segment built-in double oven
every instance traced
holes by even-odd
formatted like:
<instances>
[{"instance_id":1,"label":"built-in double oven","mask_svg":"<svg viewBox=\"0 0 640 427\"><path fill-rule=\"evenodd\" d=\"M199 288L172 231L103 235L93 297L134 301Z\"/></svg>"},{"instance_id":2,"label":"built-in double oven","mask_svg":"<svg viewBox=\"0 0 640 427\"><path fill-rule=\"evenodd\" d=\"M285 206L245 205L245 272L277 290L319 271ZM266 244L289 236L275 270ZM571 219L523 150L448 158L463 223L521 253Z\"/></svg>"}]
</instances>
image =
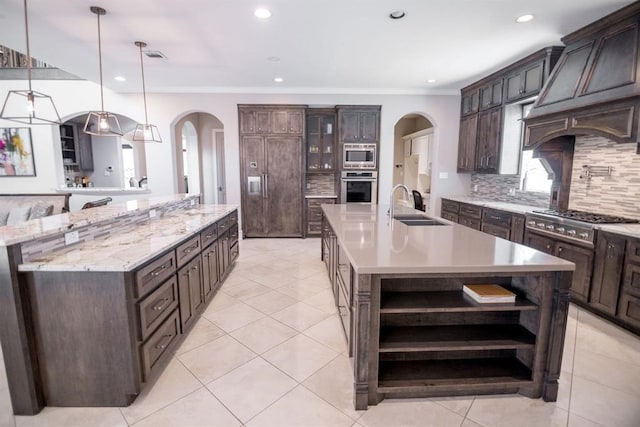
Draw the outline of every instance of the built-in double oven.
<instances>
[{"instance_id":1,"label":"built-in double oven","mask_svg":"<svg viewBox=\"0 0 640 427\"><path fill-rule=\"evenodd\" d=\"M343 171L341 174L341 192L340 203L366 203L377 204L377 171Z\"/></svg>"}]
</instances>

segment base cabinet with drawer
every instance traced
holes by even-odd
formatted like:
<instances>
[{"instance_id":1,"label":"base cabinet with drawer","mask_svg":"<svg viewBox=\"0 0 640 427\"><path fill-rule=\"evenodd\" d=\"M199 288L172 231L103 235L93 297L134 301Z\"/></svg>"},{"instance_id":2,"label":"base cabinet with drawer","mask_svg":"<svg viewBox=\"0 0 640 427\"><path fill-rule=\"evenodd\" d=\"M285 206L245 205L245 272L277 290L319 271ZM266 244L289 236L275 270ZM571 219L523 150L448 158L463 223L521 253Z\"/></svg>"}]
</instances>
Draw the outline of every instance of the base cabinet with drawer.
<instances>
[{"instance_id":1,"label":"base cabinet with drawer","mask_svg":"<svg viewBox=\"0 0 640 427\"><path fill-rule=\"evenodd\" d=\"M308 237L321 235L322 221L322 217L321 204L336 204L336 198L314 198L306 198L306 234Z\"/></svg>"},{"instance_id":2,"label":"base cabinet with drawer","mask_svg":"<svg viewBox=\"0 0 640 427\"><path fill-rule=\"evenodd\" d=\"M226 276L239 253L237 219L237 210L199 231L132 271L34 271L22 273L32 311L34 337L44 401L46 406L128 406L142 390L145 384L156 379ZM219 235L219 224L223 224L223 233Z\"/></svg>"}]
</instances>

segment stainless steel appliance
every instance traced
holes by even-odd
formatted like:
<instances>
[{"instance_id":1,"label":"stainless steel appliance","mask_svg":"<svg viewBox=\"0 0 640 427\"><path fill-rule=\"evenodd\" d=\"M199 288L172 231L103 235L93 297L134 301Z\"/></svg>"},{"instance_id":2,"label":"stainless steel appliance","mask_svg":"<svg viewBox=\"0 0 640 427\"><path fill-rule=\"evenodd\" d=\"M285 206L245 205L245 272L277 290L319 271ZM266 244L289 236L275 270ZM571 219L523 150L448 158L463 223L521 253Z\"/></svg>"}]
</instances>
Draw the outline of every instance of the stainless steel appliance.
<instances>
[{"instance_id":1,"label":"stainless steel appliance","mask_svg":"<svg viewBox=\"0 0 640 427\"><path fill-rule=\"evenodd\" d=\"M547 235L557 239L575 243L585 247L593 248L595 244L595 229L597 224L626 223L637 223L638 220L614 216L571 210L552 210L547 210L533 211L533 213L527 214L527 221L526 228L530 232Z\"/></svg>"},{"instance_id":2,"label":"stainless steel appliance","mask_svg":"<svg viewBox=\"0 0 640 427\"><path fill-rule=\"evenodd\" d=\"M341 203L356 203L354 202L377 204L377 171L343 171L341 175Z\"/></svg>"},{"instance_id":3,"label":"stainless steel appliance","mask_svg":"<svg viewBox=\"0 0 640 427\"><path fill-rule=\"evenodd\" d=\"M343 169L376 169L376 156L377 144L344 143L343 146Z\"/></svg>"}]
</instances>

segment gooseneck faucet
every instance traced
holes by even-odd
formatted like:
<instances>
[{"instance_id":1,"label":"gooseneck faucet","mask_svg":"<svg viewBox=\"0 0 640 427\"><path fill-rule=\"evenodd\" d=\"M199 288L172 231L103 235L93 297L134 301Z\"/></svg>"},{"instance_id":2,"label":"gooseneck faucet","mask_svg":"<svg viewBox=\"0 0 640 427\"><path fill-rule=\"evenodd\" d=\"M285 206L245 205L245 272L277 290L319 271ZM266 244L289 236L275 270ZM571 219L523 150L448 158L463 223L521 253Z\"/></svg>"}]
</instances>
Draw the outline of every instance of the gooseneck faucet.
<instances>
[{"instance_id":1,"label":"gooseneck faucet","mask_svg":"<svg viewBox=\"0 0 640 427\"><path fill-rule=\"evenodd\" d=\"M394 195L395 191L399 188L403 188L406 194L408 202L409 200L410 202L412 195L411 197L411 193L409 189L406 185L402 184L397 184L399 185L394 186L390 194L390 206L389 211L390 223L392 223L394 216Z\"/></svg>"}]
</instances>

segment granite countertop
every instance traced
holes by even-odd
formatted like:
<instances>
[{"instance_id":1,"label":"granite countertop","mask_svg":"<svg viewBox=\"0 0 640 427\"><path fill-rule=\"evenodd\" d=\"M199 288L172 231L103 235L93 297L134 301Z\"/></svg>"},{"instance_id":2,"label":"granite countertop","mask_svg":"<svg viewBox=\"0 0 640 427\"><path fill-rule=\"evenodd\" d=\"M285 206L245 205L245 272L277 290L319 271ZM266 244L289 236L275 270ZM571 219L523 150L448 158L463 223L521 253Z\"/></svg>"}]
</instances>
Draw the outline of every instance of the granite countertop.
<instances>
[{"instance_id":1,"label":"granite countertop","mask_svg":"<svg viewBox=\"0 0 640 427\"><path fill-rule=\"evenodd\" d=\"M60 187L55 190L56 192L61 193L83 194L92 195L116 195L139 194L150 194L151 192L148 188L142 187Z\"/></svg>"},{"instance_id":2,"label":"granite countertop","mask_svg":"<svg viewBox=\"0 0 640 427\"><path fill-rule=\"evenodd\" d=\"M595 227L599 230L623 235L636 238L640 238L640 224L602 224Z\"/></svg>"},{"instance_id":3,"label":"granite countertop","mask_svg":"<svg viewBox=\"0 0 640 427\"><path fill-rule=\"evenodd\" d=\"M534 206L515 203L507 202L503 202L484 199L473 196L443 196L442 198L459 202L477 205L479 206L497 209L519 214L524 214L532 212L534 210L544 210L544 207Z\"/></svg>"},{"instance_id":4,"label":"granite countertop","mask_svg":"<svg viewBox=\"0 0 640 427\"><path fill-rule=\"evenodd\" d=\"M152 218L93 240L68 246L63 249L48 253L19 265L18 271L130 271L179 243L190 235L200 232L204 228L236 209L236 205L197 205L193 207L176 211L161 217Z\"/></svg>"},{"instance_id":5,"label":"granite countertop","mask_svg":"<svg viewBox=\"0 0 640 427\"><path fill-rule=\"evenodd\" d=\"M105 206L50 216L39 219L27 221L13 226L0 226L0 247L24 242L91 224L133 213L137 211L144 211L159 207L168 203L191 199L197 203L197 196L186 194L178 194L167 196L158 196L118 203L109 204Z\"/></svg>"},{"instance_id":6,"label":"granite countertop","mask_svg":"<svg viewBox=\"0 0 640 427\"><path fill-rule=\"evenodd\" d=\"M335 198L339 197L335 194L320 195L312 194L308 194L304 197L308 199L315 198Z\"/></svg>"},{"instance_id":7,"label":"granite countertop","mask_svg":"<svg viewBox=\"0 0 640 427\"><path fill-rule=\"evenodd\" d=\"M546 254L531 248L502 239L441 219L447 225L437 226L408 226L396 220L391 224L387 215L388 205L351 204L323 205L323 210L349 260L356 271L363 274L438 273L523 272L548 271L572 271L576 268L573 263ZM421 212L397 205L395 213L421 214Z\"/></svg>"}]
</instances>

